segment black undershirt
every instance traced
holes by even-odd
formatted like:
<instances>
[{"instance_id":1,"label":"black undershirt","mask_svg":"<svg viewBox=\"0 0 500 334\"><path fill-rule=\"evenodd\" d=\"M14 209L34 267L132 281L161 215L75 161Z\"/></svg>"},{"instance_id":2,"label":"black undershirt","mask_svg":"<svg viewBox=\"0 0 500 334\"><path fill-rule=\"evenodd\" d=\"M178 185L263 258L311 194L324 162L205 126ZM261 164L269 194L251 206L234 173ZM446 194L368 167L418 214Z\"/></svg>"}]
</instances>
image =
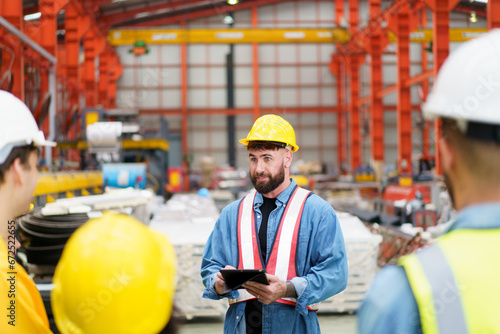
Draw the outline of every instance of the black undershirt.
<instances>
[{"instance_id":1,"label":"black undershirt","mask_svg":"<svg viewBox=\"0 0 500 334\"><path fill-rule=\"evenodd\" d=\"M258 299L254 299L247 301L245 309L246 329L247 334L262 334L262 303ZM270 214L276 207L276 198L269 198L263 197L263 203L260 207L261 214L262 216L261 225L259 229L259 237L260 249L263 259L267 265L266 255L267 251L267 233L268 219Z\"/></svg>"}]
</instances>

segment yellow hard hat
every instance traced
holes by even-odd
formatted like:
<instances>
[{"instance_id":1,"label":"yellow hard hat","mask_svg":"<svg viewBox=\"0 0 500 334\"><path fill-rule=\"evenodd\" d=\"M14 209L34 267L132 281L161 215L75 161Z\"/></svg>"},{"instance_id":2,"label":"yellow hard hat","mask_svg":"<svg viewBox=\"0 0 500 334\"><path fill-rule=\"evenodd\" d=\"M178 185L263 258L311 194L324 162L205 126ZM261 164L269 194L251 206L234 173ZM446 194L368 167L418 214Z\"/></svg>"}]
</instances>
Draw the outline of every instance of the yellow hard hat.
<instances>
[{"instance_id":1,"label":"yellow hard hat","mask_svg":"<svg viewBox=\"0 0 500 334\"><path fill-rule=\"evenodd\" d=\"M61 258L56 268L53 282L55 286L52 292L51 303L57 327L64 334L108 333L133 334L158 333L164 328L170 318L172 311L175 291L176 267L177 262L174 248L164 236L150 230L134 218L126 215L109 213L99 218L89 220L72 235L65 247Z\"/></svg>"},{"instance_id":2,"label":"yellow hard hat","mask_svg":"<svg viewBox=\"0 0 500 334\"><path fill-rule=\"evenodd\" d=\"M279 116L272 114L262 116L256 120L246 138L238 140L239 142L247 146L250 141L265 141L284 144L283 147L290 149L294 153L300 148L296 143L295 133L293 128L286 120Z\"/></svg>"}]
</instances>

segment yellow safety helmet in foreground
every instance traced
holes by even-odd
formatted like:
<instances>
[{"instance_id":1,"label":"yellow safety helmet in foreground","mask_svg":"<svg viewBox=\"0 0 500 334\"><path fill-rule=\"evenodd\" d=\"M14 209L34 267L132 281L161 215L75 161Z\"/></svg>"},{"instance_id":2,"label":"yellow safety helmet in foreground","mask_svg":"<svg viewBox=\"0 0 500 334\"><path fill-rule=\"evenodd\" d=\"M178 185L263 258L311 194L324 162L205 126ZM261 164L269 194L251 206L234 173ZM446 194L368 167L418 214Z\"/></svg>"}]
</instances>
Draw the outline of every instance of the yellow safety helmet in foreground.
<instances>
[{"instance_id":1,"label":"yellow safety helmet in foreground","mask_svg":"<svg viewBox=\"0 0 500 334\"><path fill-rule=\"evenodd\" d=\"M77 230L67 243L56 269L53 282L55 286L52 292L51 301L54 316L58 329L64 334L97 334L101 333L138 334L158 333L167 325L172 312L176 279L176 257L174 248L165 237L150 230L133 217L120 214L106 214L102 217L90 220Z\"/></svg>"},{"instance_id":2,"label":"yellow safety helmet in foreground","mask_svg":"<svg viewBox=\"0 0 500 334\"><path fill-rule=\"evenodd\" d=\"M288 149L293 152L295 152L300 148L296 143L295 133L293 128L286 120L279 116L272 114L262 116L256 120L248 134L247 138L238 140L247 147L250 141L265 141L284 144L283 147Z\"/></svg>"}]
</instances>

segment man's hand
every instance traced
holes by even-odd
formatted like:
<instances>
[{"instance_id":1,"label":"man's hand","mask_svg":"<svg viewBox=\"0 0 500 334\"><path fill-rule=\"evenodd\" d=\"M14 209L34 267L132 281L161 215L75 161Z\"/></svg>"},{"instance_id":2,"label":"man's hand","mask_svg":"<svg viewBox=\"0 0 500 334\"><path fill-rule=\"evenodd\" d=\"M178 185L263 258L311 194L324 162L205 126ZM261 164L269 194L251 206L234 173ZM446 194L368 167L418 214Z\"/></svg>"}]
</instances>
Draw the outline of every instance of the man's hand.
<instances>
[{"instance_id":1,"label":"man's hand","mask_svg":"<svg viewBox=\"0 0 500 334\"><path fill-rule=\"evenodd\" d=\"M243 287L251 294L259 299L263 303L267 305L275 301L276 300L284 297L286 292L286 282L281 281L277 276L266 274L267 277L270 284L268 285L250 281L244 284L243 283Z\"/></svg>"},{"instance_id":2,"label":"man's hand","mask_svg":"<svg viewBox=\"0 0 500 334\"><path fill-rule=\"evenodd\" d=\"M222 295L226 293L225 290L226 292L227 287L221 273L219 271L217 274L217 278L214 286L216 291L219 295ZM231 266L227 265L223 268L226 269L237 269Z\"/></svg>"}]
</instances>

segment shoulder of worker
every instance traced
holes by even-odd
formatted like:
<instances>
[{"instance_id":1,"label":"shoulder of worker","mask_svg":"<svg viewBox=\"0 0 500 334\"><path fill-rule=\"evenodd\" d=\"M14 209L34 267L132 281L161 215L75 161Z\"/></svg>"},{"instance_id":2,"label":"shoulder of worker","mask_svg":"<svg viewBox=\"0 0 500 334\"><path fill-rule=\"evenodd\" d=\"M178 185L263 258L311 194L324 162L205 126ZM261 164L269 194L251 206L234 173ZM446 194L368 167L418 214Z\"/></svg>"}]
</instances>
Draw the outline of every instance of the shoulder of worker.
<instances>
[{"instance_id":1,"label":"shoulder of worker","mask_svg":"<svg viewBox=\"0 0 500 334\"><path fill-rule=\"evenodd\" d=\"M374 279L364 300L358 311L358 318L359 334L370 333L421 333L418 308L403 266L392 265L382 268Z\"/></svg>"}]
</instances>

